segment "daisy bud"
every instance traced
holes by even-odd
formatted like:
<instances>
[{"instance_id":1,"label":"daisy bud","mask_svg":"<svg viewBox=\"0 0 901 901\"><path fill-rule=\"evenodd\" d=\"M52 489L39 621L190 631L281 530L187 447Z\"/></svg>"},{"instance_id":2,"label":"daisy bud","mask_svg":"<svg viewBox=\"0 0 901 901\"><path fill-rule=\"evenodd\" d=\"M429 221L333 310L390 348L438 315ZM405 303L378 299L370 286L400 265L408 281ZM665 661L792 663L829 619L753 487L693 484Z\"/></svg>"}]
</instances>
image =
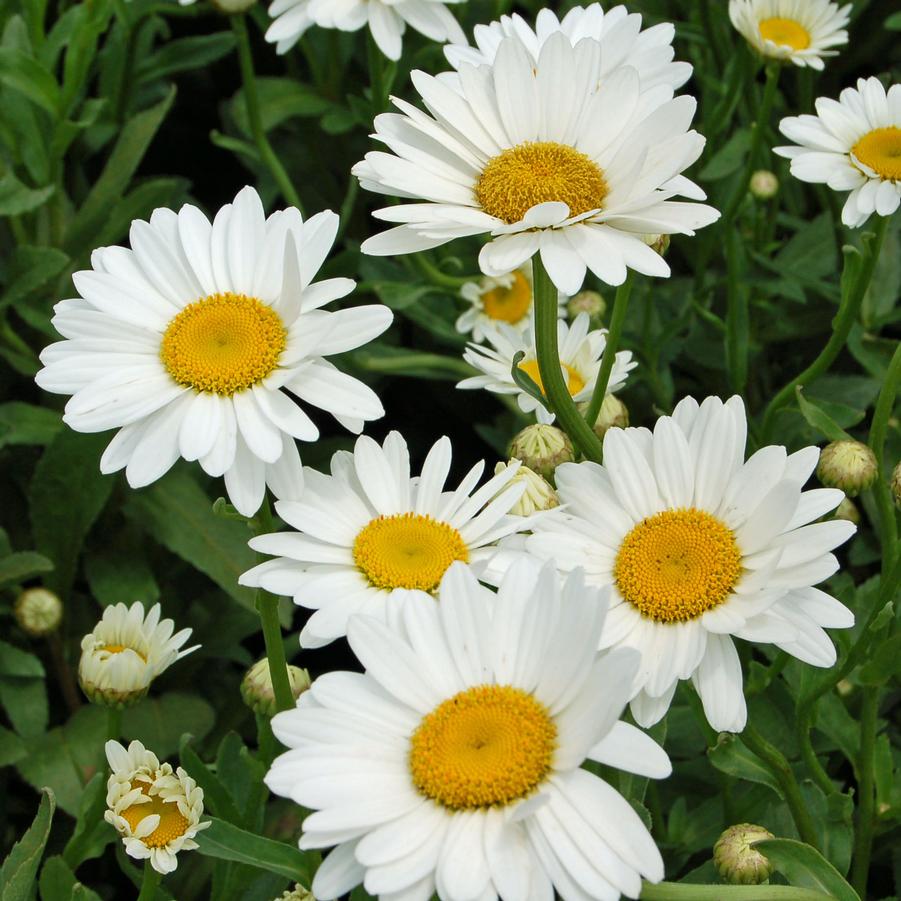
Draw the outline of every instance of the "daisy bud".
<instances>
[{"instance_id":1,"label":"daisy bud","mask_svg":"<svg viewBox=\"0 0 901 901\"><path fill-rule=\"evenodd\" d=\"M270 717L274 716L277 711L275 697L268 660L264 658L253 665L246 673L242 681L240 689L243 702L256 713ZM294 666L287 666L289 682L295 701L309 687L311 682L308 671Z\"/></svg>"},{"instance_id":2,"label":"daisy bud","mask_svg":"<svg viewBox=\"0 0 901 901\"><path fill-rule=\"evenodd\" d=\"M838 520L845 520L853 523L858 526L861 520L859 511L853 501L846 497L841 502L835 511L832 518Z\"/></svg>"},{"instance_id":3,"label":"daisy bud","mask_svg":"<svg viewBox=\"0 0 901 901\"><path fill-rule=\"evenodd\" d=\"M626 428L629 424L629 417L628 408L616 395L606 394L594 425L594 431L601 440L610 428ZM584 413L588 406L587 404L579 405L580 412Z\"/></svg>"},{"instance_id":4,"label":"daisy bud","mask_svg":"<svg viewBox=\"0 0 901 901\"><path fill-rule=\"evenodd\" d=\"M256 3L256 0L212 0L213 5L218 11L227 15L239 13L246 11Z\"/></svg>"},{"instance_id":5,"label":"daisy bud","mask_svg":"<svg viewBox=\"0 0 901 901\"><path fill-rule=\"evenodd\" d=\"M580 292L571 298L567 305L567 314L571 320L576 318L579 314L584 312L589 315L591 328L598 328L602 323L602 319L606 311L606 302L601 294L596 291L586 290Z\"/></svg>"},{"instance_id":6,"label":"daisy bud","mask_svg":"<svg viewBox=\"0 0 901 901\"><path fill-rule=\"evenodd\" d=\"M518 482L525 482L526 489L520 498L509 512L514 515L523 516L528 516L537 511L550 509L559 506L559 500L556 493L548 481L523 464L508 485L514 484ZM502 462L497 462L494 473L498 475L507 469L510 464ZM510 463L517 462L514 458Z\"/></svg>"},{"instance_id":7,"label":"daisy bud","mask_svg":"<svg viewBox=\"0 0 901 901\"><path fill-rule=\"evenodd\" d=\"M778 179L774 173L768 170L758 170L752 174L749 186L751 194L757 199L765 201L775 197L779 189L779 183Z\"/></svg>"},{"instance_id":8,"label":"daisy bud","mask_svg":"<svg viewBox=\"0 0 901 901\"><path fill-rule=\"evenodd\" d=\"M44 588L31 588L22 592L16 600L14 608L14 616L19 626L29 635L33 637L42 637L56 630L62 618L63 608L60 598L54 593Z\"/></svg>"},{"instance_id":9,"label":"daisy bud","mask_svg":"<svg viewBox=\"0 0 901 901\"><path fill-rule=\"evenodd\" d=\"M762 827L750 824L738 824L730 827L722 833L714 847L714 863L719 874L727 883L748 885L763 884L768 880L774 869L769 860L762 854L754 849L753 844L758 841L775 838L772 834Z\"/></svg>"},{"instance_id":10,"label":"daisy bud","mask_svg":"<svg viewBox=\"0 0 901 901\"><path fill-rule=\"evenodd\" d=\"M862 491L872 486L878 474L878 464L874 453L866 444L852 440L843 440L830 443L821 452L816 474L824 486L841 489L850 497L855 497Z\"/></svg>"},{"instance_id":11,"label":"daisy bud","mask_svg":"<svg viewBox=\"0 0 901 901\"><path fill-rule=\"evenodd\" d=\"M295 884L294 890L287 890L275 901L315 901L313 894L307 889L303 887L299 884Z\"/></svg>"},{"instance_id":12,"label":"daisy bud","mask_svg":"<svg viewBox=\"0 0 901 901\"><path fill-rule=\"evenodd\" d=\"M78 676L82 690L91 702L104 706L121 708L135 704L145 697L153 680L177 660L196 650L197 646L181 650L193 631L187 628L173 635L174 623L169 619L160 620L161 605L155 604L146 615L142 604L136 601L130 608L121 603L107 607L93 631L82 639Z\"/></svg>"},{"instance_id":13,"label":"daisy bud","mask_svg":"<svg viewBox=\"0 0 901 901\"><path fill-rule=\"evenodd\" d=\"M525 428L512 439L508 452L510 457L521 460L523 464L549 481L553 479L555 469L563 463L575 461L575 453L571 440L562 430L552 425L534 424Z\"/></svg>"},{"instance_id":14,"label":"daisy bud","mask_svg":"<svg viewBox=\"0 0 901 901\"><path fill-rule=\"evenodd\" d=\"M661 257L665 256L669 248L671 241L671 235L649 234L640 235L644 242Z\"/></svg>"},{"instance_id":15,"label":"daisy bud","mask_svg":"<svg viewBox=\"0 0 901 901\"><path fill-rule=\"evenodd\" d=\"M894 501L897 506L901 507L901 461L894 467L890 482L890 486Z\"/></svg>"}]
</instances>

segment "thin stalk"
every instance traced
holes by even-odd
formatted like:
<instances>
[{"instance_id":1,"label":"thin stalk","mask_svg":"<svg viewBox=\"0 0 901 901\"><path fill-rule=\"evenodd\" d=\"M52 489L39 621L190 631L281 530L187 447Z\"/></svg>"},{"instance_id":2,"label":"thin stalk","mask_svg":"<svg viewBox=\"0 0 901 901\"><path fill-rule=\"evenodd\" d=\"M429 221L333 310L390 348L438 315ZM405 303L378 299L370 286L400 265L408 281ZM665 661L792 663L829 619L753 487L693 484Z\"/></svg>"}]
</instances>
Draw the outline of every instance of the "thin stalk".
<instances>
[{"instance_id":1,"label":"thin stalk","mask_svg":"<svg viewBox=\"0 0 901 901\"><path fill-rule=\"evenodd\" d=\"M385 111L388 106L388 89L385 68L385 58L374 39L371 30L367 29L367 56L370 80L371 101L373 117L377 116Z\"/></svg>"},{"instance_id":2,"label":"thin stalk","mask_svg":"<svg viewBox=\"0 0 901 901\"><path fill-rule=\"evenodd\" d=\"M107 711L107 740L118 741L122 732L122 710L117 707L110 707Z\"/></svg>"},{"instance_id":3,"label":"thin stalk","mask_svg":"<svg viewBox=\"0 0 901 901\"><path fill-rule=\"evenodd\" d=\"M726 233L727 269L728 276L727 293L726 337L726 356L731 388L736 393L743 393L747 382L748 368L749 296L748 288L742 277L740 238L736 230L729 228Z\"/></svg>"},{"instance_id":4,"label":"thin stalk","mask_svg":"<svg viewBox=\"0 0 901 901\"><path fill-rule=\"evenodd\" d=\"M808 706L803 711L799 711L796 715L797 734L802 758L809 773L814 781L827 796L831 795L836 792L836 788L827 772L820 762L812 744L811 733L813 712L812 707Z\"/></svg>"},{"instance_id":5,"label":"thin stalk","mask_svg":"<svg viewBox=\"0 0 901 901\"><path fill-rule=\"evenodd\" d=\"M805 385L826 372L845 345L851 329L857 320L863 298L869 286L884 241L888 223L888 217L878 217L874 240L856 283L848 291L841 304L832 324L833 331L826 345L811 365L782 388L771 401L765 412L762 429L762 437L765 442L771 433L774 418L779 409L795 395L795 388L799 385Z\"/></svg>"},{"instance_id":6,"label":"thin stalk","mask_svg":"<svg viewBox=\"0 0 901 901\"><path fill-rule=\"evenodd\" d=\"M819 850L819 842L811 815L801 795L798 783L787 759L778 749L761 736L753 725L748 724L741 736L743 742L770 770L781 789L802 841Z\"/></svg>"},{"instance_id":7,"label":"thin stalk","mask_svg":"<svg viewBox=\"0 0 901 901\"><path fill-rule=\"evenodd\" d=\"M285 199L291 205L304 212L299 196L282 164L273 150L263 127L249 36L244 13L229 17L236 38L239 61L243 82L245 103L252 135L262 161L269 170Z\"/></svg>"},{"instance_id":8,"label":"thin stalk","mask_svg":"<svg viewBox=\"0 0 901 901\"><path fill-rule=\"evenodd\" d=\"M872 849L875 820L875 799L874 761L877 720L881 688L877 686L864 688L860 719L860 750L858 766L858 804L851 872L851 883L862 899L866 897L867 882Z\"/></svg>"},{"instance_id":9,"label":"thin stalk","mask_svg":"<svg viewBox=\"0 0 901 901\"><path fill-rule=\"evenodd\" d=\"M411 255L409 258L425 277L434 285L456 292L465 284L477 280L478 276L454 276L446 274L435 265L423 252Z\"/></svg>"},{"instance_id":10,"label":"thin stalk","mask_svg":"<svg viewBox=\"0 0 901 901\"><path fill-rule=\"evenodd\" d=\"M656 884L644 883L640 897L641 901L734 901L792 901L831 901L832 896L812 889L778 885L705 885L661 882Z\"/></svg>"},{"instance_id":11,"label":"thin stalk","mask_svg":"<svg viewBox=\"0 0 901 901\"><path fill-rule=\"evenodd\" d=\"M47 638L48 646L56 675L62 690L64 700L70 713L74 713L83 705L71 667L66 659L59 633L54 631Z\"/></svg>"},{"instance_id":12,"label":"thin stalk","mask_svg":"<svg viewBox=\"0 0 901 901\"><path fill-rule=\"evenodd\" d=\"M624 283L617 289L601 365L591 399L584 418L589 428L593 429L605 397L621 336L633 284L633 272L630 270Z\"/></svg>"},{"instance_id":13,"label":"thin stalk","mask_svg":"<svg viewBox=\"0 0 901 901\"><path fill-rule=\"evenodd\" d=\"M161 874L156 871L151 865L149 861L145 861L142 882L140 892L137 901L153 901L157 894L157 889L161 880Z\"/></svg>"},{"instance_id":14,"label":"thin stalk","mask_svg":"<svg viewBox=\"0 0 901 901\"><path fill-rule=\"evenodd\" d=\"M562 376L557 336L558 322L558 292L541 261L540 254L536 253L533 258L533 283L537 360L544 393L549 410L556 414L559 424L586 458L597 463L602 462L602 445L593 430L579 413Z\"/></svg>"}]
</instances>

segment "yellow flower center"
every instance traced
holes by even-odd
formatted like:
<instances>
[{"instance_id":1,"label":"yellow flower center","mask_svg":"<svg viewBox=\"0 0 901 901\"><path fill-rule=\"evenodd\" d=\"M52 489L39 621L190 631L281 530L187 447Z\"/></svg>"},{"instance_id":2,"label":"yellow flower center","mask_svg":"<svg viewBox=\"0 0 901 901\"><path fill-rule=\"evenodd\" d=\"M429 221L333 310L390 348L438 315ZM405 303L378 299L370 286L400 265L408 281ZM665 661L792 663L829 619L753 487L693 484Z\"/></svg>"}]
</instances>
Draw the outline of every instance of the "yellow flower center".
<instances>
[{"instance_id":1,"label":"yellow flower center","mask_svg":"<svg viewBox=\"0 0 901 901\"><path fill-rule=\"evenodd\" d=\"M591 158L569 146L553 142L525 142L507 150L488 161L475 188L476 197L481 207L489 214L509 223L520 222L531 207L544 202L557 201L567 203L571 217L600 208L609 190L603 172Z\"/></svg>"},{"instance_id":2,"label":"yellow flower center","mask_svg":"<svg viewBox=\"0 0 901 901\"><path fill-rule=\"evenodd\" d=\"M526 316L532 303L532 291L528 281L520 271L516 271L512 274L513 282L510 287L499 286L483 294L481 298L484 312L489 318L513 324L518 322Z\"/></svg>"},{"instance_id":3,"label":"yellow flower center","mask_svg":"<svg viewBox=\"0 0 901 901\"><path fill-rule=\"evenodd\" d=\"M666 510L645 519L626 535L617 555L614 572L617 588L624 599L635 606L644 616L659 622L689 621L724 602L741 575L741 554L732 531L709 513L695 509Z\"/></svg>"},{"instance_id":4,"label":"yellow flower center","mask_svg":"<svg viewBox=\"0 0 901 901\"><path fill-rule=\"evenodd\" d=\"M112 654L117 654L127 650L131 650L141 658L146 663L146 655L132 647L118 644L109 644L102 647L98 650Z\"/></svg>"},{"instance_id":5,"label":"yellow flower center","mask_svg":"<svg viewBox=\"0 0 901 901\"><path fill-rule=\"evenodd\" d=\"M178 384L203 392L229 396L252 387L267 377L276 367L286 344L287 332L279 316L273 309L254 298L229 292L205 297L188 305L171 320L163 336L160 355L166 370Z\"/></svg>"},{"instance_id":6,"label":"yellow flower center","mask_svg":"<svg viewBox=\"0 0 901 901\"><path fill-rule=\"evenodd\" d=\"M368 523L357 535L353 547L354 561L373 586L383 589L401 588L435 591L448 567L455 561L469 562L468 548L459 532L451 526L426 515L405 513L388 516L381 516Z\"/></svg>"},{"instance_id":7,"label":"yellow flower center","mask_svg":"<svg viewBox=\"0 0 901 901\"><path fill-rule=\"evenodd\" d=\"M175 801L165 802L160 795L150 795L147 783L132 782L132 788L141 788L144 795L150 798L150 802L136 803L120 813L134 832L140 822L150 815L157 814L160 818L159 824L155 830L141 840L149 848L163 847L171 841L185 834L190 825L188 819L181 814Z\"/></svg>"},{"instance_id":8,"label":"yellow flower center","mask_svg":"<svg viewBox=\"0 0 901 901\"><path fill-rule=\"evenodd\" d=\"M465 690L443 702L423 718L411 739L409 763L414 784L420 793L450 810L468 810L507 805L531 795L550 772L557 738L556 726L546 708L528 693L511 686L483 685Z\"/></svg>"},{"instance_id":9,"label":"yellow flower center","mask_svg":"<svg viewBox=\"0 0 901 901\"><path fill-rule=\"evenodd\" d=\"M567 387L571 396L576 396L585 386L586 382L579 372L568 364L560 363L567 375ZM541 377L537 360L528 360L519 364L519 368L532 378L544 395L546 393Z\"/></svg>"},{"instance_id":10,"label":"yellow flower center","mask_svg":"<svg viewBox=\"0 0 901 901\"><path fill-rule=\"evenodd\" d=\"M852 148L852 152L858 160L887 180L901 180L901 128L894 126L873 130L862 137Z\"/></svg>"},{"instance_id":11,"label":"yellow flower center","mask_svg":"<svg viewBox=\"0 0 901 901\"><path fill-rule=\"evenodd\" d=\"M763 38L779 45L788 47L794 50L804 50L810 46L811 40L809 32L796 20L778 17L772 17L761 21L759 27L760 33Z\"/></svg>"}]
</instances>

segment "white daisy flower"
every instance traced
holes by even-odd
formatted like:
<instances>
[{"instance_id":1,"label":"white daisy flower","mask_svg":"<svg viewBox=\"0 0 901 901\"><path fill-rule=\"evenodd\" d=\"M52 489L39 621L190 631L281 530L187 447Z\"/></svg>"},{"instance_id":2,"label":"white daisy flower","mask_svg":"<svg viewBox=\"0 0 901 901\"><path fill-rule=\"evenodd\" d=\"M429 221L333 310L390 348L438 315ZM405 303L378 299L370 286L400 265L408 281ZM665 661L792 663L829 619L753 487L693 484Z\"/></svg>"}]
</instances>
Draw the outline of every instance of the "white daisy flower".
<instances>
[{"instance_id":1,"label":"white daisy flower","mask_svg":"<svg viewBox=\"0 0 901 901\"><path fill-rule=\"evenodd\" d=\"M774 152L791 160L791 174L802 181L826 184L835 191L850 191L842 212L843 224L853 228L860 227L874 212L881 216L891 216L901 204L901 84L893 84L887 91L877 78L859 79L857 87L843 90L838 101L819 97L816 102L817 115L784 118L779 125L782 133L799 146L776 147Z\"/></svg>"},{"instance_id":2,"label":"white daisy flower","mask_svg":"<svg viewBox=\"0 0 901 901\"><path fill-rule=\"evenodd\" d=\"M127 607L123 602L106 607L100 620L91 632L82 639L78 674L81 687L91 701L109 706L120 706L134 703L146 696L151 682L177 660L196 650L199 645L183 649L192 632L189 627L174 634L174 622L170 619L160 619L161 607L157 603L145 614L144 606L138 601Z\"/></svg>"},{"instance_id":3,"label":"white daisy flower","mask_svg":"<svg viewBox=\"0 0 901 901\"><path fill-rule=\"evenodd\" d=\"M484 277L477 282L468 282L461 287L460 296L471 305L456 320L456 330L462 334L471 333L475 342L485 341L486 332L502 322L521 333L529 326L533 308L532 266L530 261L508 274L495 277ZM566 315L567 296L558 294L558 316L562 318Z\"/></svg>"},{"instance_id":4,"label":"white daisy flower","mask_svg":"<svg viewBox=\"0 0 901 901\"><path fill-rule=\"evenodd\" d=\"M375 43L386 57L395 61L401 57L402 37L408 25L428 38L437 42L466 43L465 33L445 4L460 3L464 0L274 0L268 11L273 20L265 35L267 42L276 43L276 52L282 54L291 48L312 25L346 31L356 31L368 25Z\"/></svg>"},{"instance_id":5,"label":"white daisy flower","mask_svg":"<svg viewBox=\"0 0 901 901\"><path fill-rule=\"evenodd\" d=\"M367 892L384 900L427 901L435 892L442 901L552 898L555 890L563 899L639 897L642 877L655 882L663 878L663 862L653 840L630 804L607 783L580 766L587 758L643 776L662 779L672 771L665 751L637 728L619 721L637 665L635 653L624 648L598 656L596 649L604 617L606 592L586 588L581 575L572 575L561 589L552 568L526 563L509 572L497 595L480 585L468 567L454 564L442 581L439 604L413 595L405 598L393 628L374 618L357 615L350 623L349 640L366 673L334 672L317 679L294 710L279 713L272 721L274 734L290 750L275 760L265 780L271 790L315 811L304 820L300 848L335 847L317 871L311 888L317 899L335 899L361 883Z\"/></svg>"},{"instance_id":6,"label":"white daisy flower","mask_svg":"<svg viewBox=\"0 0 901 901\"><path fill-rule=\"evenodd\" d=\"M105 819L121 834L126 853L133 858L147 860L156 871L165 874L177 869L177 853L198 848L194 838L197 833L210 826L210 821L201 822L204 792L182 768L175 770L167 763L160 764L158 757L137 741L132 741L127 750L116 741L108 741L105 746L107 758L112 772L108 780Z\"/></svg>"},{"instance_id":7,"label":"white daisy flower","mask_svg":"<svg viewBox=\"0 0 901 901\"><path fill-rule=\"evenodd\" d=\"M656 89L643 92L638 71L630 66L619 67L599 84L602 54L600 42L585 38L574 48L566 35L559 31L544 41L537 62L517 36L503 39L491 66L460 65L461 93L440 80L416 70L411 77L431 116L400 99L393 99L401 113L377 116L375 137L393 152L371 152L353 168L363 187L381 193L426 201L392 206L374 212L377 217L400 225L363 242L365 254L392 255L429 249L466 235L491 235L479 258L481 272L492 277L508 273L538 252L554 284L566 295L578 293L588 267L603 281L616 286L625 280L628 267L649 275L669 276L669 265L640 238L644 233L694 233L694 229L715 221L719 212L707 206L673 201L675 194L703 200L704 193L680 173L698 159L705 139L689 128L697 102L687 95L661 103Z\"/></svg>"},{"instance_id":8,"label":"white daisy flower","mask_svg":"<svg viewBox=\"0 0 901 901\"><path fill-rule=\"evenodd\" d=\"M507 15L487 25L477 25L474 30L475 47L453 44L444 47L445 56L456 70L463 64L492 65L503 38L515 36L520 39L534 59L538 60L542 46L553 33L562 32L574 46L586 37L601 43L600 79L607 78L618 66L629 65L637 71L644 89L661 86L671 89L667 99L691 77L692 66L685 62L674 62L673 41L676 27L670 23L661 23L642 31L642 15L630 13L624 5L618 5L606 11L596 2L589 5L572 9L561 20L551 9L543 8L538 13L534 30L519 14Z\"/></svg>"},{"instance_id":9,"label":"white daisy flower","mask_svg":"<svg viewBox=\"0 0 901 901\"><path fill-rule=\"evenodd\" d=\"M279 595L292 595L296 604L315 610L300 635L302 647L319 647L345 635L349 616L361 612L384 619L398 590L435 591L448 567L457 560L478 566L486 564L497 550L493 545L500 538L531 527L538 517L523 517L510 514L526 487L522 482L510 486L519 464L512 465L473 492L484 470L484 461L474 465L454 491L444 491L451 463L451 442L444 436L432 446L418 478L411 478L408 447L401 434L391 431L382 446L366 435L358 438L353 453L340 451L332 457L330 476L308 469L306 490L301 502L281 501L275 505L279 516L297 531L256 536L249 544L257 551L280 556L242 574L240 584L262 588Z\"/></svg>"},{"instance_id":10,"label":"white daisy flower","mask_svg":"<svg viewBox=\"0 0 901 901\"><path fill-rule=\"evenodd\" d=\"M556 417L540 402L517 385L512 376L513 360L518 352L526 354L517 367L530 376L540 389L544 390L539 370L534 331L531 326L522 334L502 323L484 333L490 347L470 344L464 354L464 359L484 374L462 380L456 386L461 389L483 389L500 394L515 395L519 406L525 413L535 413L538 423L552 424ZM557 323L559 355L564 380L575 403L590 401L594 389L606 344L606 329L589 330L590 316L581 312L570 325L563 321ZM636 367L631 351L617 351L606 393L611 394L623 387L630 371Z\"/></svg>"},{"instance_id":11,"label":"white daisy flower","mask_svg":"<svg viewBox=\"0 0 901 901\"><path fill-rule=\"evenodd\" d=\"M747 422L742 401L737 395L725 403L711 396L700 405L689 397L656 423L653 433L644 428L610 429L604 437L604 463L563 464L556 472L557 491L569 515L536 523L525 550L543 559L553 559L562 572L584 567L588 583L612 586L612 599L600 647L629 646L643 655L631 711L640 725L649 726L665 715L679 680L692 678L710 724L717 730L740 732L747 722L741 665L732 637L774 645L807 663L827 668L836 661L836 650L823 628L850 628L854 615L833 597L813 587L840 568L832 551L856 531L849 521L815 521L841 503L843 492L832 489L801 490L818 463L818 448L809 447L788 456L784 447L766 446L744 461Z\"/></svg>"},{"instance_id":12,"label":"white daisy flower","mask_svg":"<svg viewBox=\"0 0 901 901\"><path fill-rule=\"evenodd\" d=\"M847 26L852 8L850 3L841 7L829 0L729 0L729 14L733 25L755 50L763 56L791 62L800 67L808 66L818 70L824 70L823 58L837 55L837 51L828 49L848 43Z\"/></svg>"},{"instance_id":13,"label":"white daisy flower","mask_svg":"<svg viewBox=\"0 0 901 901\"><path fill-rule=\"evenodd\" d=\"M325 357L361 346L383 332L393 319L389 308L377 304L329 313L319 308L352 292L355 283L346 277L312 282L333 245L339 218L329 210L304 221L294 208L266 217L258 194L248 186L218 212L212 225L198 208L186 204L179 212L157 208L148 222L135 220L130 231L131 248L103 247L92 254L93 269L74 273L73 280L82 297L57 303L53 325L67 339L44 349L36 382L47 391L71 395L63 420L76 431L91 432L120 428L100 460L102 473L125 469L129 484L137 489L163 476L179 457L196 462L211 476L224 476L228 497L242 514L250 516L260 507L267 483L280 497L297 496L302 489L300 460L294 439L315 441L319 430L290 395L330 413L352 432L385 413L377 396L365 384L337 370Z\"/></svg>"}]
</instances>

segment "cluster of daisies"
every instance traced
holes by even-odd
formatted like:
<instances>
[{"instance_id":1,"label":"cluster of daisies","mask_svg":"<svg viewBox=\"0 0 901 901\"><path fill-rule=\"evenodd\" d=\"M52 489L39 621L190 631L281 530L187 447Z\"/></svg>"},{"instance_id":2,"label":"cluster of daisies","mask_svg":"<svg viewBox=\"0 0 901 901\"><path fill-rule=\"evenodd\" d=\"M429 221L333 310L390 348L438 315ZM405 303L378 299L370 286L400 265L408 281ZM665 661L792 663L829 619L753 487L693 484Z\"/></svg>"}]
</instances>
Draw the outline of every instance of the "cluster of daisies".
<instances>
[{"instance_id":1,"label":"cluster of daisies","mask_svg":"<svg viewBox=\"0 0 901 901\"><path fill-rule=\"evenodd\" d=\"M73 279L79 296L58 303L53 323L64 339L43 351L39 385L69 396L64 421L79 432L118 430L100 460L103 472L124 471L131 487L147 486L183 457L219 478L237 511L252 517L270 490L287 530L253 538L251 547L270 558L242 575L240 583L285 596L311 612L299 639L306 649L346 638L365 672L332 672L297 687L297 707L274 716L273 731L289 750L272 764L268 788L306 808L301 848L331 849L311 886L317 898L334 899L356 887L393 901L492 899L639 897L642 881L663 879L661 854L630 804L598 774L596 763L655 779L670 774L668 755L643 730L620 719L627 704L638 727L649 727L665 716L680 682L690 679L713 729L740 732L747 718L737 640L772 645L814 666L831 666L836 652L824 629L852 626L852 612L816 586L838 569L833 551L855 531L846 520L822 520L844 497L839 489L804 488L818 462L817 448L764 447L746 459L747 418L741 398L684 399L650 428L607 428L602 463L577 462L548 405L521 390L510 374L516 364L542 389L536 356L531 265L539 260L566 304L590 272L609 285L621 285L630 271L667 277L658 238L707 226L719 216L684 172L701 154L705 140L690 128L696 101L676 94L692 70L674 59L671 24L642 29L641 16L595 3L559 18L543 9L533 28L517 15L478 28L471 48L442 0L274 0L269 36L283 53L312 25L353 30L367 24L383 53L397 59L406 23L447 46L448 72L411 75L426 111L401 99L375 122L375 138L387 149L370 152L352 171L364 188L404 200L374 214L394 227L365 241L364 253L394 255L434 248L459 237L486 236L478 262L486 279L466 286L458 329L474 338L465 358L481 373L459 384L511 395L538 420L520 446L534 449L535 473L513 460L484 480L481 462L450 486L452 442L441 437L414 476L407 441L394 431L380 444L366 435L333 456L328 474L302 466L297 444L319 438L308 408L324 410L354 434L385 413L375 393L327 359L370 342L389 327L392 313L381 304L325 308L354 291L351 279L316 279L337 235L338 217L328 210L304 220L294 208L266 216L256 191L246 187L211 220L191 204L133 223L129 247L101 248ZM797 146L781 148L797 177L851 192L843 214L848 225L897 210L901 188L901 90L871 79L781 126ZM108 819L123 834L127 852L168 873L202 827L202 790L140 745L109 743ZM81 684L91 698L117 707L144 697L153 678L182 655L189 635L151 609L112 606L83 645ZM764 57L816 67L846 39L847 11L826 0L731 0L733 24ZM585 311L557 324L561 372L574 402L592 397L607 339ZM608 392L621 388L635 363L621 350L613 362Z\"/></svg>"}]
</instances>

